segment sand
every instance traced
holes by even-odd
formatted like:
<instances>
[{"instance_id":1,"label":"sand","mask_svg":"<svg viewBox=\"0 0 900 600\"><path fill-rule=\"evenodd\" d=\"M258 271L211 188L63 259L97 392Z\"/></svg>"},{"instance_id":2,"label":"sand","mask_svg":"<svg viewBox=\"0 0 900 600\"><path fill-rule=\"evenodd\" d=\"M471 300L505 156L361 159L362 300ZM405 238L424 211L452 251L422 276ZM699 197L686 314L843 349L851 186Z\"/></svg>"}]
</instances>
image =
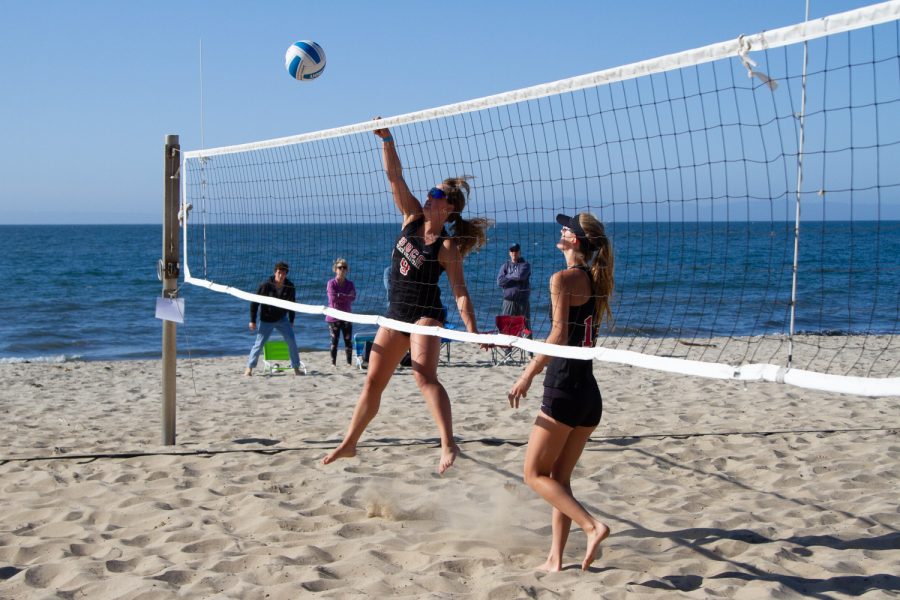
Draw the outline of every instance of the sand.
<instances>
[{"instance_id":1,"label":"sand","mask_svg":"<svg viewBox=\"0 0 900 600\"><path fill-rule=\"evenodd\" d=\"M488 354L454 343L451 362L439 371L453 402L455 432L464 453L446 475L438 477L436 429L408 369L397 371L356 457L323 467L320 459L343 436L365 374L347 365L332 369L326 353L303 354L310 374L242 377L243 357L178 362L177 446L161 446L159 361L0 365L3 450L0 454L0 598L492 598L879 598L900 596L900 403L897 398L868 398L821 393L774 384L706 380L599 363L594 366L604 394L604 416L573 477L575 495L613 530L591 570L580 571L585 536L573 527L562 573L534 572L549 548L549 508L521 480L525 444L539 401L540 379L520 410L509 409L505 394L521 367L491 367Z\"/></svg>"}]
</instances>

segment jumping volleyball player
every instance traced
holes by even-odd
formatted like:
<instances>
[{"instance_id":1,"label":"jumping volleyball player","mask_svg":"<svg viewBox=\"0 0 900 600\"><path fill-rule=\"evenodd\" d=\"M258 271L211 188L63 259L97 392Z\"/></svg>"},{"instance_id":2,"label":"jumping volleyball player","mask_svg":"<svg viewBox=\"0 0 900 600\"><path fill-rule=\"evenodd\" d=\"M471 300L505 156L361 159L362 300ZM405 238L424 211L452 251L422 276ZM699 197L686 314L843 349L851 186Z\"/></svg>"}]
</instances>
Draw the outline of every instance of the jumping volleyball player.
<instances>
[{"instance_id":1,"label":"jumping volleyball player","mask_svg":"<svg viewBox=\"0 0 900 600\"><path fill-rule=\"evenodd\" d=\"M441 303L438 281L442 272L446 272L461 318L468 332L478 333L475 312L466 287L463 269L463 256L485 244L488 220L480 218L467 221L461 216L470 189L465 177L449 178L430 190L424 205L411 193L403 177L401 163L388 128L373 131L383 141L383 160L395 203L403 218L401 232L392 250L388 318L424 326L442 326L445 312ZM374 340L366 380L345 437L340 445L323 459L324 465L341 458L355 456L357 443L365 429L378 412L382 394L405 353L410 350L414 376L438 427L442 451L437 472L442 473L453 464L460 451L453 438L451 406L447 392L436 376L441 338L422 334L411 334L381 327ZM453 227L449 235L444 224Z\"/></svg>"},{"instance_id":2,"label":"jumping volleyball player","mask_svg":"<svg viewBox=\"0 0 900 600\"><path fill-rule=\"evenodd\" d=\"M593 373L593 361L536 354L508 393L510 407L518 408L520 398L525 397L534 377L549 364L544 381L543 401L529 438L524 467L525 482L552 506L552 540L548 558L539 569L558 572L562 567L562 556L573 520L580 526L588 538L582 569L587 569L593 561L600 543L611 533L608 526L593 517L573 496L570 483L571 475L588 439L599 423L602 411L601 395ZM550 286L552 328L546 342L559 345L594 347L600 320L612 318L609 302L614 286L613 274L614 262L612 247L601 222L588 212L571 217L559 214L556 221L562 225L561 236L556 245L565 258L567 268L552 275Z\"/></svg>"}]
</instances>

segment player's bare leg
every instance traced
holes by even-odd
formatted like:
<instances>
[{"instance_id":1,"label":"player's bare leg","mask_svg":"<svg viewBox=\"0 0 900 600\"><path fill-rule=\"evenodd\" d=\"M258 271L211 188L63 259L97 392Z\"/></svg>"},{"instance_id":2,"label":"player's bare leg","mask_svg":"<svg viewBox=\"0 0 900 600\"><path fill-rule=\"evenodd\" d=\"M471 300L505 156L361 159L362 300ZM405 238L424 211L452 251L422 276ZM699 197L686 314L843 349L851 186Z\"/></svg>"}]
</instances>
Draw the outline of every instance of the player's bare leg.
<instances>
[{"instance_id":1,"label":"player's bare leg","mask_svg":"<svg viewBox=\"0 0 900 600\"><path fill-rule=\"evenodd\" d=\"M426 401L438 429L441 445L441 457L437 469L438 473L442 474L453 465L460 451L453 437L451 403L446 390L437 378L437 367L440 349L440 339L436 337L412 334L410 348L413 372L416 382ZM423 319L420 324L431 320Z\"/></svg>"},{"instance_id":2,"label":"player's bare leg","mask_svg":"<svg viewBox=\"0 0 900 600\"><path fill-rule=\"evenodd\" d=\"M524 468L526 483L554 508L551 550L547 561L537 568L545 570L558 570L562 568L562 557L572 520L578 524L588 537L587 550L581 568L586 570L595 559L600 544L610 533L609 528L589 514L572 494L570 482L572 472L594 427L571 427L559 422L544 414L539 413L529 439Z\"/></svg>"},{"instance_id":3,"label":"player's bare leg","mask_svg":"<svg viewBox=\"0 0 900 600\"><path fill-rule=\"evenodd\" d=\"M399 332L380 327L376 335L370 355L369 367L365 383L356 406L345 438L337 448L323 458L323 464L330 464L337 459L355 457L357 443L367 426L378 413L382 394L401 359L408 349L408 338Z\"/></svg>"}]
</instances>

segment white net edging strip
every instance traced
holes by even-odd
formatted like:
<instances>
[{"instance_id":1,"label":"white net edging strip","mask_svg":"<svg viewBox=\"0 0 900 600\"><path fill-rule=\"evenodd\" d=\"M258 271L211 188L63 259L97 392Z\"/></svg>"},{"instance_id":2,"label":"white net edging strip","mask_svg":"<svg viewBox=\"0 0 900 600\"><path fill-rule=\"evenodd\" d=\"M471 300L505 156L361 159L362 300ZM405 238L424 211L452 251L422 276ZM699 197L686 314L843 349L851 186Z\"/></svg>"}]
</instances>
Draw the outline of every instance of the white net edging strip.
<instances>
[{"instance_id":1,"label":"white net edging strip","mask_svg":"<svg viewBox=\"0 0 900 600\"><path fill-rule=\"evenodd\" d=\"M583 348L555 345L520 337L494 334L478 334L435 327L424 327L379 316L348 313L323 306L315 306L293 303L249 293L199 280L192 280L193 284L229 294L247 301L265 303L308 314L323 314L356 323L383 326L406 332L436 336L464 342L516 347L532 353L579 359L590 358L608 362L692 376L716 379L783 383L809 389L873 397L900 395L900 378L885 378L879 379L825 374L799 369L789 369L769 364L752 364L736 366L675 358L651 356L630 351L602 348Z\"/></svg>"}]
</instances>

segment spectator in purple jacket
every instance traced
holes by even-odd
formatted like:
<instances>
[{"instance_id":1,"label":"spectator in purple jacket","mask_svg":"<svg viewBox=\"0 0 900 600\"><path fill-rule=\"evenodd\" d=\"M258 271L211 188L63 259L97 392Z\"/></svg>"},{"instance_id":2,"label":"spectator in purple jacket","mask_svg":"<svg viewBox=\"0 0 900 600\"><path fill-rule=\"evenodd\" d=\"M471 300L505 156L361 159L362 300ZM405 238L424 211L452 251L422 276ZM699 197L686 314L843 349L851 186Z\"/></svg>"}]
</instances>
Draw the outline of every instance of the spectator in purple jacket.
<instances>
[{"instance_id":1,"label":"spectator in purple jacket","mask_svg":"<svg viewBox=\"0 0 900 600\"><path fill-rule=\"evenodd\" d=\"M497 285L503 289L503 301L501 311L501 315L521 315L525 316L526 329L531 329L530 316L530 284L531 266L521 255L520 244L516 243L509 247L509 260L501 266L497 279Z\"/></svg>"},{"instance_id":2,"label":"spectator in purple jacket","mask_svg":"<svg viewBox=\"0 0 900 600\"><path fill-rule=\"evenodd\" d=\"M346 312L351 312L351 306L356 297L356 292L353 282L346 278L349 269L347 261L343 258L339 258L334 261L333 266L335 277L327 283L328 306L335 309ZM352 363L352 322L346 321L330 316L326 316L330 332L331 347L330 348L332 364L336 366L336 361L339 339L339 335L343 337L345 346L347 365Z\"/></svg>"}]
</instances>

